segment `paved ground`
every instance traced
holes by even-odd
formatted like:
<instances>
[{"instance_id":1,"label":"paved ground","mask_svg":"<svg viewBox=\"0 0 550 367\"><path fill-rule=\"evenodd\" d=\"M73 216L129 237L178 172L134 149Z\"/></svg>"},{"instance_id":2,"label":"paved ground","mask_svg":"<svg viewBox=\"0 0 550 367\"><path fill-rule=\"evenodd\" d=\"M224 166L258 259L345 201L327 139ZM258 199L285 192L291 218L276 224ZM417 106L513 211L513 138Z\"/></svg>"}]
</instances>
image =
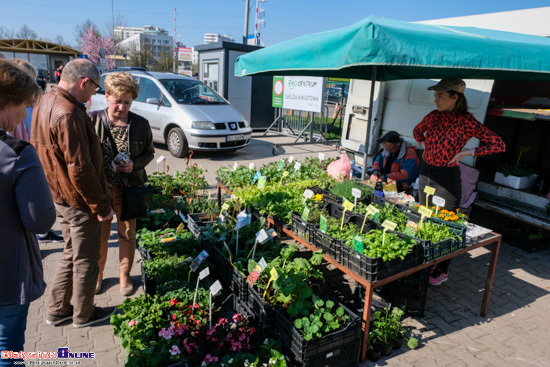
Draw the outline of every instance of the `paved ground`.
<instances>
[{"instance_id":1,"label":"paved ground","mask_svg":"<svg viewBox=\"0 0 550 367\"><path fill-rule=\"evenodd\" d=\"M488 249L479 249L454 259L451 268L450 280L439 287L429 288L425 317L407 318L406 324L414 327L414 331L421 339L421 348L411 351L403 347L389 357L380 359L377 363L365 362L362 366L550 366L550 294L550 248L530 254L504 243L501 248L488 315L483 319L479 314L489 255ZM45 325L46 302L49 292L49 286L44 296L30 305L26 335L25 352L56 350L60 347L67 347L74 352L96 352L95 361L82 361L81 366L122 366L126 355L108 322L92 327L74 329L69 322L57 327ZM213 154L196 154L191 161L208 170L207 181L214 185L215 170L224 164L230 166L236 161L244 165L252 161L257 165L291 155L298 159L324 152L327 157L339 155L333 148L321 145L310 145L282 147L277 156L272 156L272 142L280 143L294 141L286 137L263 136L255 134L252 145L234 153ZM118 279L118 248L115 234L111 240L103 289L96 297L96 304L100 306L120 304L124 298L119 292ZM46 284L51 284L58 261L62 253L63 244L46 244L41 246ZM165 155L171 172L185 168L185 160L172 158L163 146L157 146L156 158ZM134 264L132 278L137 291L133 296L141 294L139 267ZM156 170L156 161L148 165L148 174Z\"/></svg>"}]
</instances>

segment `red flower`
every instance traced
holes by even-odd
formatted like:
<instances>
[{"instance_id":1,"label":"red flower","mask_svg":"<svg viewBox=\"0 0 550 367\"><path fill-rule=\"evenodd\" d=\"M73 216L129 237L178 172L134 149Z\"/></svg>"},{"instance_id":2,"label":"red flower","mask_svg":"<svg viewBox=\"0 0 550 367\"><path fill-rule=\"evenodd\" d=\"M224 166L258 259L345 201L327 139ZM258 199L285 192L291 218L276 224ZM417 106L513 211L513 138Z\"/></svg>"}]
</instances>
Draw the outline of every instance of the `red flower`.
<instances>
[{"instance_id":1,"label":"red flower","mask_svg":"<svg viewBox=\"0 0 550 367\"><path fill-rule=\"evenodd\" d=\"M176 299L177 298L174 298L171 300L170 301L171 306L177 305L178 303Z\"/></svg>"}]
</instances>

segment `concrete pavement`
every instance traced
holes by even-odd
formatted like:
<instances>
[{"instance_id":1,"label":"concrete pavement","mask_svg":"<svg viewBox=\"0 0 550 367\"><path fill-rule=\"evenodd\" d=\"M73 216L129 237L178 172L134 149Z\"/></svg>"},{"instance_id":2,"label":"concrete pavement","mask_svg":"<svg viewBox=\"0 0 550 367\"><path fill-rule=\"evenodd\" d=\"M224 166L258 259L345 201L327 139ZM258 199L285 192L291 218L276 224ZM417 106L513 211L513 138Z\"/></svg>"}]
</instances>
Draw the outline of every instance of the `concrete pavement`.
<instances>
[{"instance_id":1,"label":"concrete pavement","mask_svg":"<svg viewBox=\"0 0 550 367\"><path fill-rule=\"evenodd\" d=\"M503 243L498 261L488 315L485 319L479 316L489 257L489 250L482 248L453 259L449 281L440 286L429 288L425 317L406 318L406 325L412 326L420 339L420 349L410 351L404 346L389 357L380 359L377 363L366 361L362 366L550 366L549 340L550 334L550 248L530 254ZM56 351L60 347L67 347L73 352L95 352L95 360L79 360L81 366L123 366L126 355L108 322L76 330L69 321L57 327L46 325L45 321L47 301L51 284L64 244L41 244L45 276L48 287L44 296L30 305L26 335L25 352L39 351L43 352ZM215 186L215 171L222 165L231 166L236 161L242 165L253 161L257 166L292 155L299 160L323 152L327 157L338 156L338 152L332 147L322 145L282 146L277 156L272 155L272 143L292 142L292 138L273 136L264 137L255 133L251 146L235 152L227 153L195 153L192 162L207 170L206 178L211 185ZM98 306L119 305L125 298L119 293L118 278L119 271L116 232L112 232L103 288L95 301ZM163 145L156 147L155 160L163 154L171 173L185 168L187 161L171 157ZM131 297L142 294L139 266L135 264L131 273L136 292ZM154 160L147 168L148 173L155 171L158 164ZM58 224L53 228L60 234ZM136 253L136 264L140 257Z\"/></svg>"}]
</instances>

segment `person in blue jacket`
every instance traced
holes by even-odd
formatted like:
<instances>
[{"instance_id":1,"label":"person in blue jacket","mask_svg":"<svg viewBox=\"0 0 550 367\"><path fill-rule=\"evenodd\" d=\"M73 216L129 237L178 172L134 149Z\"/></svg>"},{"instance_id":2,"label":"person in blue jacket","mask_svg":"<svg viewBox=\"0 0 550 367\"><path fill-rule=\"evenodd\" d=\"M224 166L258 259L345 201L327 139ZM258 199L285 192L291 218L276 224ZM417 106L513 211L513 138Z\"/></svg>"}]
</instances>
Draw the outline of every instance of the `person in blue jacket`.
<instances>
[{"instance_id":1,"label":"person in blue jacket","mask_svg":"<svg viewBox=\"0 0 550 367\"><path fill-rule=\"evenodd\" d=\"M387 182L388 178L396 181L398 191L404 191L416 180L419 174L419 160L414 146L404 141L396 131L389 131L377 140L377 143L383 145L383 149L376 158L371 169L371 180L376 181L382 181Z\"/></svg>"}]
</instances>

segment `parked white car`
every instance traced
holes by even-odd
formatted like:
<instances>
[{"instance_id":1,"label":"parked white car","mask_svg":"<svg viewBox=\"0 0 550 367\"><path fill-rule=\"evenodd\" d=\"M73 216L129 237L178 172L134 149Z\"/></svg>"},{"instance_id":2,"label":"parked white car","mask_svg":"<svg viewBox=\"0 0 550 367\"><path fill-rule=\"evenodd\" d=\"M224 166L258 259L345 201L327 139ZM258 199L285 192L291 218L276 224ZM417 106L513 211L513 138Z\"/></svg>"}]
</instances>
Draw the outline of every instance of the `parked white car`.
<instances>
[{"instance_id":1,"label":"parked white car","mask_svg":"<svg viewBox=\"0 0 550 367\"><path fill-rule=\"evenodd\" d=\"M166 144L171 154L176 157L186 157L189 149L199 151L227 151L239 149L248 145L252 134L252 130L248 121L226 100L209 87L196 79L171 73L149 72L144 70L126 69L139 83L140 89L139 94L132 104L131 111L148 119L155 142ZM90 111L106 109L107 105L105 97L104 82L107 72L101 76L101 85L102 91L93 96L90 105Z\"/></svg>"}]
</instances>

